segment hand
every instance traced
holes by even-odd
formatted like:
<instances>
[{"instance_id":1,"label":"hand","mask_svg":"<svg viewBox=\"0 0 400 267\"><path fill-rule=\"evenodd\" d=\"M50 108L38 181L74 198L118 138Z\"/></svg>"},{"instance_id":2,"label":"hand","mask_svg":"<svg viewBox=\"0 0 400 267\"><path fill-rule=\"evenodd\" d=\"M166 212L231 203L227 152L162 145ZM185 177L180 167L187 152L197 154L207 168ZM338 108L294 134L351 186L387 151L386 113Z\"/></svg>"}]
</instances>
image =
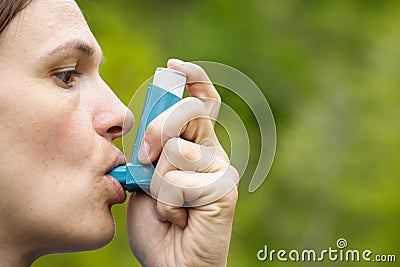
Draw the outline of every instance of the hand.
<instances>
[{"instance_id":1,"label":"hand","mask_svg":"<svg viewBox=\"0 0 400 267\"><path fill-rule=\"evenodd\" d=\"M168 67L183 72L187 75L187 88L192 97L185 98L152 121L146 131L139 156L142 163L149 163L159 159L152 179L150 189L152 197L142 192L132 193L129 199L127 214L129 238L131 249L143 266L225 266L227 261L233 216L238 195L236 185L239 179L238 173L229 163L229 159L219 143L212 126L219 112L220 97L202 68L196 65L173 59L168 61Z\"/></svg>"}]
</instances>

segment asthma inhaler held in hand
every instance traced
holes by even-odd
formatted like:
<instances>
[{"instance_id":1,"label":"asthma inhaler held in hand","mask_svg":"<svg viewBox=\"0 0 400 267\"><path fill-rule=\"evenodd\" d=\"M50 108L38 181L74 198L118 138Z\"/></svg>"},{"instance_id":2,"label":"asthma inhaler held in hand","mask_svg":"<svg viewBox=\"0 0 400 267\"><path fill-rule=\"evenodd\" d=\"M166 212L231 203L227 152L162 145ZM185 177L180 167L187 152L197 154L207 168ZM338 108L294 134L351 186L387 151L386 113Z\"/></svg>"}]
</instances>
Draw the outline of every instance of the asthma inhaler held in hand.
<instances>
[{"instance_id":1,"label":"asthma inhaler held in hand","mask_svg":"<svg viewBox=\"0 0 400 267\"><path fill-rule=\"evenodd\" d=\"M164 111L182 99L182 97L186 82L186 76L184 73L168 68L157 68L152 83L149 85L142 113L138 130L136 137L132 154L131 161L125 165L114 168L109 174L118 180L125 190L130 192L141 189L145 190L149 190L151 180L154 170L153 164L143 164L138 161L138 152L145 132L147 127L151 121Z\"/></svg>"}]
</instances>

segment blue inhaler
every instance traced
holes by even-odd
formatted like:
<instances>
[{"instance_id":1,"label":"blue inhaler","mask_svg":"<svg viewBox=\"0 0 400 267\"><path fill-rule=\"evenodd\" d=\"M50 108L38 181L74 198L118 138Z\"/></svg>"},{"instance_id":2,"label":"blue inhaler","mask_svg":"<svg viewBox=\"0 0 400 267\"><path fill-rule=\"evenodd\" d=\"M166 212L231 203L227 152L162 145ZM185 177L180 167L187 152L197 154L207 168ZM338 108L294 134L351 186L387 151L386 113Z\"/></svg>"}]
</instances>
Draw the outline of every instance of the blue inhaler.
<instances>
[{"instance_id":1,"label":"blue inhaler","mask_svg":"<svg viewBox=\"0 0 400 267\"><path fill-rule=\"evenodd\" d=\"M147 127L151 121L164 111L182 99L182 97L186 82L186 75L181 72L167 68L157 68L153 80L152 84L149 84L139 126L134 145L131 159L132 160L125 165L114 168L109 174L119 181L125 190L130 192L143 189L149 189L151 180L154 170L153 164L149 164L145 165L139 162L138 157L138 152L145 132Z\"/></svg>"}]
</instances>

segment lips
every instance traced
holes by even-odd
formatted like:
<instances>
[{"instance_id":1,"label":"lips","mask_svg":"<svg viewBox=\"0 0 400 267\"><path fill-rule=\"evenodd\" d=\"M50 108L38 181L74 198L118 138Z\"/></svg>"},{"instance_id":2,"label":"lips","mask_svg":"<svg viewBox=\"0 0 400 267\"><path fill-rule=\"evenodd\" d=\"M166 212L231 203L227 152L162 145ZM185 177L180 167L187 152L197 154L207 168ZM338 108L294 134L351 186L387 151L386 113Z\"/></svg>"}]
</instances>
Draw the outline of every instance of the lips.
<instances>
[{"instance_id":1,"label":"lips","mask_svg":"<svg viewBox=\"0 0 400 267\"><path fill-rule=\"evenodd\" d=\"M111 170L118 166L126 164L126 160L125 156L121 153L119 153L119 154L115 159L111 165L107 169L105 173L105 176L107 179L111 184L114 190L112 190L116 193L115 195L115 199L114 199L116 203L123 203L126 199L126 195L125 191L122 186L115 178L108 174Z\"/></svg>"},{"instance_id":2,"label":"lips","mask_svg":"<svg viewBox=\"0 0 400 267\"><path fill-rule=\"evenodd\" d=\"M110 183L111 183L115 193L115 203L119 204L124 202L126 199L126 195L125 191L120 183L114 178L111 175L107 174L105 176Z\"/></svg>"},{"instance_id":3,"label":"lips","mask_svg":"<svg viewBox=\"0 0 400 267\"><path fill-rule=\"evenodd\" d=\"M121 153L119 153L119 154L113 162L107 169L105 173L107 174L107 173L111 172L111 170L118 166L125 165L126 163L126 157Z\"/></svg>"}]
</instances>

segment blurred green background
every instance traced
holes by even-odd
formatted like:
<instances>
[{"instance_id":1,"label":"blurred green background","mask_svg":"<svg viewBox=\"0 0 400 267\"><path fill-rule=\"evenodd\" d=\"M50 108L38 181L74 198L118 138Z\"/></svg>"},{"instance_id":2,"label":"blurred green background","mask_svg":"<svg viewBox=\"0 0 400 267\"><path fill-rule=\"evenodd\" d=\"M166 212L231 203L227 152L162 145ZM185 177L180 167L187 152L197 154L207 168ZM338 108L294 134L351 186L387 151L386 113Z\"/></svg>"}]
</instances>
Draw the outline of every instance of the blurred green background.
<instances>
[{"instance_id":1,"label":"blurred green background","mask_svg":"<svg viewBox=\"0 0 400 267\"><path fill-rule=\"evenodd\" d=\"M273 1L253 0L245 1L211 0L118 0L79 0L80 5L105 54L106 60L101 70L102 76L126 105L137 88L152 75L155 67L164 66L168 58L174 57L189 61L202 60L220 62L234 67L245 73L258 85L269 102L275 116L278 140L275 161L266 181L254 194L247 190L258 156L260 139L257 124L248 107L238 100L229 103L245 121L251 140L251 154L249 166L240 184L240 196L235 217L228 266L364 266L366 263L324 262L316 263L298 262L258 261L256 253L266 245L271 249L314 249L318 251L336 246L336 239L346 238L349 249L370 249L376 254L395 254L400 258L400 203L399 199L400 151L400 1ZM98 251L46 256L35 262L32 266L139 266L129 248L126 235L125 208L125 204L113 207L117 226L116 236L112 243ZM373 266L395 266L395 263L369 263ZM227 90L221 90L222 99L230 99ZM225 135L221 129L217 129L220 135Z\"/></svg>"}]
</instances>

